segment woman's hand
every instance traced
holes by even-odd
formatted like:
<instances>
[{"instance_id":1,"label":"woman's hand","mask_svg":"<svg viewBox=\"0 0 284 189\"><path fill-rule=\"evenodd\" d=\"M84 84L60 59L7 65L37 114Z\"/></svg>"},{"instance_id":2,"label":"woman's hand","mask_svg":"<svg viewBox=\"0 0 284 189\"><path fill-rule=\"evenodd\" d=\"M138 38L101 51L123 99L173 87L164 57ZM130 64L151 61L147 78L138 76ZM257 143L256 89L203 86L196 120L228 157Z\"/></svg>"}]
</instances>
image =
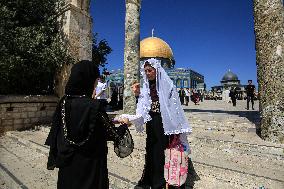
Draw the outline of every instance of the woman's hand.
<instances>
[{"instance_id":1,"label":"woman's hand","mask_svg":"<svg viewBox=\"0 0 284 189\"><path fill-rule=\"evenodd\" d=\"M132 90L135 96L139 96L140 94L140 83L135 83L131 86L132 88Z\"/></svg>"},{"instance_id":2,"label":"woman's hand","mask_svg":"<svg viewBox=\"0 0 284 189\"><path fill-rule=\"evenodd\" d=\"M129 128L131 125L131 123L128 118L121 118L117 120L119 121L118 122L121 124L126 124Z\"/></svg>"}]
</instances>

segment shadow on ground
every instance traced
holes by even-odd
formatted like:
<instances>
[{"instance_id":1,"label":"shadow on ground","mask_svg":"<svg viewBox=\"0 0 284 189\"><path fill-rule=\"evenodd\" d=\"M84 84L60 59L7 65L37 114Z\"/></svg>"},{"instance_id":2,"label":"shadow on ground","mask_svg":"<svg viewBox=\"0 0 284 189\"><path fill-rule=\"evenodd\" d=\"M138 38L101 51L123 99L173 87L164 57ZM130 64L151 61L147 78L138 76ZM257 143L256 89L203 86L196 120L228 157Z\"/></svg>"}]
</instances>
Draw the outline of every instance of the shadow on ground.
<instances>
[{"instance_id":1,"label":"shadow on ground","mask_svg":"<svg viewBox=\"0 0 284 189\"><path fill-rule=\"evenodd\" d=\"M188 174L187 179L185 183L185 189L193 189L194 187L195 181L201 180L200 179L200 178L196 172L194 168L193 164L190 158L189 157L188 164Z\"/></svg>"}]
</instances>

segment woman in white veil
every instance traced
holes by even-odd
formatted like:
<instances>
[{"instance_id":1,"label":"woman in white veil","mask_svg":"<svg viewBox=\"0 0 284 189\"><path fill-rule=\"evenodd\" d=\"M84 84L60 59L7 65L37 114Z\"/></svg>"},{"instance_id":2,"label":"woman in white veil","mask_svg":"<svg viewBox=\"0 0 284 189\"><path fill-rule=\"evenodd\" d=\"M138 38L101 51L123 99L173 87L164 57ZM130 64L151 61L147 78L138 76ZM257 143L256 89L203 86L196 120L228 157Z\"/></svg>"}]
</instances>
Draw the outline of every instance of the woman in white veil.
<instances>
[{"instance_id":1,"label":"woman in white veil","mask_svg":"<svg viewBox=\"0 0 284 189\"><path fill-rule=\"evenodd\" d=\"M138 132L142 132L144 123L146 123L146 132L147 136L146 143L146 147L145 164L143 174L138 184L135 188L150 188L154 189L163 188L166 186L166 182L164 178L164 172L165 156L164 151L167 147L173 135L179 134L181 141L188 151L189 147L186 136L192 131L184 114L175 86L161 65L161 61L153 58L146 60L141 64L141 74L143 77L143 84L141 92L139 84L134 84L138 87L133 90L138 99L136 112L136 116L133 117L124 115L134 123Z\"/></svg>"}]
</instances>

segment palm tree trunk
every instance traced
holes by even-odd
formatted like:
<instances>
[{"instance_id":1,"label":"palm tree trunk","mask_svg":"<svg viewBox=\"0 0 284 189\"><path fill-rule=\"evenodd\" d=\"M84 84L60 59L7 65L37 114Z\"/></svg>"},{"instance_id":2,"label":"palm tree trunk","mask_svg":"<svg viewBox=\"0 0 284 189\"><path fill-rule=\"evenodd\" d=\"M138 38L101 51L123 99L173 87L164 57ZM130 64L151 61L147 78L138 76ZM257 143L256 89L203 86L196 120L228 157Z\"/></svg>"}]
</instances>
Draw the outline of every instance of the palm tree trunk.
<instances>
[{"instance_id":1,"label":"palm tree trunk","mask_svg":"<svg viewBox=\"0 0 284 189\"><path fill-rule=\"evenodd\" d=\"M140 16L141 0L126 0L126 6L125 29L125 38L124 61L124 88L123 109L124 113L134 114L136 109L136 100L134 95L131 90L131 85L135 82L139 81L139 77L140 51Z\"/></svg>"},{"instance_id":2,"label":"palm tree trunk","mask_svg":"<svg viewBox=\"0 0 284 189\"><path fill-rule=\"evenodd\" d=\"M256 51L257 71L259 87L261 122L261 136L262 138L273 142L284 143L284 70L284 15L283 0L254 0L254 19L255 25L256 47Z\"/></svg>"}]
</instances>

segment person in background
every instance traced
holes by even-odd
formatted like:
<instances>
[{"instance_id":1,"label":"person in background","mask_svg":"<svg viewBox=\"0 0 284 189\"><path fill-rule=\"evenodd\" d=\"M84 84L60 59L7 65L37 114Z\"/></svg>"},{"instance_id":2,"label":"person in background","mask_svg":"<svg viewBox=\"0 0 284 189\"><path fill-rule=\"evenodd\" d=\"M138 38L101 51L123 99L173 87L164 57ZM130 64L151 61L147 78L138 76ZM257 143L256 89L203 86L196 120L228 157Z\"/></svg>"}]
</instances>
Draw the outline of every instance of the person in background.
<instances>
[{"instance_id":1,"label":"person in background","mask_svg":"<svg viewBox=\"0 0 284 189\"><path fill-rule=\"evenodd\" d=\"M197 92L196 89L193 89L192 92L192 98L195 105L200 105L198 104L199 102L199 97Z\"/></svg>"},{"instance_id":2,"label":"person in background","mask_svg":"<svg viewBox=\"0 0 284 189\"><path fill-rule=\"evenodd\" d=\"M200 100L202 103L205 97L204 92L204 91L201 92Z\"/></svg>"},{"instance_id":3,"label":"person in background","mask_svg":"<svg viewBox=\"0 0 284 189\"><path fill-rule=\"evenodd\" d=\"M198 101L201 101L201 92L199 90L197 91Z\"/></svg>"},{"instance_id":4,"label":"person in background","mask_svg":"<svg viewBox=\"0 0 284 189\"><path fill-rule=\"evenodd\" d=\"M117 87L113 87L112 90L111 100L110 103L109 103L113 110L117 110L118 106L118 91Z\"/></svg>"},{"instance_id":5,"label":"person in background","mask_svg":"<svg viewBox=\"0 0 284 189\"><path fill-rule=\"evenodd\" d=\"M185 92L183 88L182 88L178 91L181 104L184 105Z\"/></svg>"},{"instance_id":6,"label":"person in background","mask_svg":"<svg viewBox=\"0 0 284 189\"><path fill-rule=\"evenodd\" d=\"M237 99L236 95L237 95L236 91L236 87L232 87L230 91L229 96L231 98L233 106L236 106L236 99Z\"/></svg>"},{"instance_id":7,"label":"person in background","mask_svg":"<svg viewBox=\"0 0 284 189\"><path fill-rule=\"evenodd\" d=\"M190 96L190 92L189 88L186 88L185 93L185 103L186 101L185 105L188 106Z\"/></svg>"},{"instance_id":8,"label":"person in background","mask_svg":"<svg viewBox=\"0 0 284 189\"><path fill-rule=\"evenodd\" d=\"M97 85L93 93L92 98L97 99L101 102L101 105L102 103L105 108L107 104L107 97L106 90L107 88L106 83L105 83L103 78L101 77L100 77Z\"/></svg>"},{"instance_id":9,"label":"person in background","mask_svg":"<svg viewBox=\"0 0 284 189\"><path fill-rule=\"evenodd\" d=\"M252 84L252 80L248 80L248 84L245 89L246 90L247 98L247 108L245 109L249 110L249 102L251 101L252 106L252 110L254 110L254 99L255 89L255 85Z\"/></svg>"}]
</instances>

